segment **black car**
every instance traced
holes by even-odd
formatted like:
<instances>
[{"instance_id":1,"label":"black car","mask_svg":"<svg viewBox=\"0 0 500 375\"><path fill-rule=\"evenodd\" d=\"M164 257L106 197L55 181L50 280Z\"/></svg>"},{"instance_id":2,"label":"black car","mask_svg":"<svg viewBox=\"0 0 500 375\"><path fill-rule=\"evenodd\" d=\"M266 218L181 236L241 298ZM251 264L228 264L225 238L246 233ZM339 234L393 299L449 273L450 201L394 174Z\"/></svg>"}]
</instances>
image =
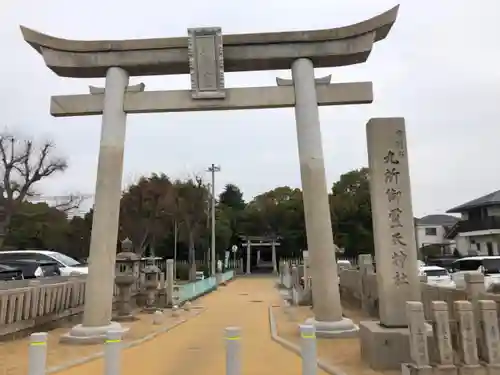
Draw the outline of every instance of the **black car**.
<instances>
[{"instance_id":1,"label":"black car","mask_svg":"<svg viewBox=\"0 0 500 375\"><path fill-rule=\"evenodd\" d=\"M24 279L23 274L21 270L19 268L13 267L6 265L0 264L0 281L22 280Z\"/></svg>"},{"instance_id":2,"label":"black car","mask_svg":"<svg viewBox=\"0 0 500 375\"><path fill-rule=\"evenodd\" d=\"M54 261L43 261L31 259L10 259L8 260L0 260L0 265L8 266L12 268L19 269L22 273L24 279L32 279L42 277L48 277L59 276L61 275L58 263Z\"/></svg>"}]
</instances>

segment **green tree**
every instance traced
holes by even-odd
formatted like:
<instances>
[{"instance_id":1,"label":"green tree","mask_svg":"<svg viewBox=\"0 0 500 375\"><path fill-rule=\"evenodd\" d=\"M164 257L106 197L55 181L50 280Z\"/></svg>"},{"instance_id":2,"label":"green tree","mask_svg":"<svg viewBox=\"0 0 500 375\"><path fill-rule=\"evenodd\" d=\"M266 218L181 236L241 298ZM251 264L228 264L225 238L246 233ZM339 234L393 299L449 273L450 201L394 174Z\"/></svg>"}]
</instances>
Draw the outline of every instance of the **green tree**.
<instances>
[{"instance_id":1,"label":"green tree","mask_svg":"<svg viewBox=\"0 0 500 375\"><path fill-rule=\"evenodd\" d=\"M204 236L202 235L207 233L208 213L207 206L208 208L209 192L208 187L199 176L194 179L190 179L186 181L177 181L174 183L176 191L180 226L180 239L188 248L188 261L190 265L190 280L196 279L196 247L201 241Z\"/></svg>"},{"instance_id":2,"label":"green tree","mask_svg":"<svg viewBox=\"0 0 500 375\"><path fill-rule=\"evenodd\" d=\"M169 178L165 175L152 174L150 177L141 177L137 183L132 185L126 190L121 199L120 206L120 237L123 239L127 237L133 242L134 250L139 254L144 254L148 248L153 247L158 239L165 236L165 232L163 226L166 220L174 215L174 188Z\"/></svg>"},{"instance_id":3,"label":"green tree","mask_svg":"<svg viewBox=\"0 0 500 375\"><path fill-rule=\"evenodd\" d=\"M298 255L301 250L306 248L303 203L301 190L286 186L279 187L255 197L247 206L243 215L241 227L244 234L248 235L278 237L282 238L280 252L283 255L294 256Z\"/></svg>"},{"instance_id":4,"label":"green tree","mask_svg":"<svg viewBox=\"0 0 500 375\"><path fill-rule=\"evenodd\" d=\"M246 204L243 198L243 194L239 187L233 184L227 184L224 189L224 191L220 194L216 213L217 217L216 233L217 243L217 248L220 252L219 256L221 256L223 250L227 250L233 245L239 245L240 241L239 235L241 231L240 223L246 206Z\"/></svg>"},{"instance_id":5,"label":"green tree","mask_svg":"<svg viewBox=\"0 0 500 375\"><path fill-rule=\"evenodd\" d=\"M62 250L66 244L66 236L68 229L68 221L65 212L49 206L45 203L34 204L27 202L22 202L18 206L10 221L9 231L5 239L4 244L6 248L25 249L47 249Z\"/></svg>"},{"instance_id":6,"label":"green tree","mask_svg":"<svg viewBox=\"0 0 500 375\"><path fill-rule=\"evenodd\" d=\"M224 189L224 190L219 196L219 204L233 209L235 211L242 211L245 207L245 202L243 198L243 194L237 186L233 184L227 184Z\"/></svg>"},{"instance_id":7,"label":"green tree","mask_svg":"<svg viewBox=\"0 0 500 375\"><path fill-rule=\"evenodd\" d=\"M369 187L368 168L361 168L341 175L339 181L333 184L332 191L330 198L330 203L332 219L332 226L335 242L338 246L344 248L345 254L349 257L354 257L361 253L369 253L373 254L373 236L371 206Z\"/></svg>"},{"instance_id":8,"label":"green tree","mask_svg":"<svg viewBox=\"0 0 500 375\"><path fill-rule=\"evenodd\" d=\"M216 208L216 225L215 229L216 239L216 245L217 255L219 259L223 259L226 251L236 242L233 242L234 234L236 234L235 229L237 225L237 217L234 216L234 211L229 208L229 209L219 205Z\"/></svg>"},{"instance_id":9,"label":"green tree","mask_svg":"<svg viewBox=\"0 0 500 375\"><path fill-rule=\"evenodd\" d=\"M79 259L88 257L90 246L91 229L92 227L93 210L89 210L83 217L75 216L69 221L66 236L66 244L63 252L72 257Z\"/></svg>"}]
</instances>

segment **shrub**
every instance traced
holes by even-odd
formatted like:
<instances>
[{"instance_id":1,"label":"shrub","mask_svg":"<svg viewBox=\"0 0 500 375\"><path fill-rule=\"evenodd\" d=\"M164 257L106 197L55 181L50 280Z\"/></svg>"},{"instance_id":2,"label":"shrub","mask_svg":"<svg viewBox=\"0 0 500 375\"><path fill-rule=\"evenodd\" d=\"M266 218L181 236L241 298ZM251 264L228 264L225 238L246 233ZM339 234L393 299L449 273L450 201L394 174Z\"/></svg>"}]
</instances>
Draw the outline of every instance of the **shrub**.
<instances>
[{"instance_id":1,"label":"shrub","mask_svg":"<svg viewBox=\"0 0 500 375\"><path fill-rule=\"evenodd\" d=\"M189 279L189 271L190 269L189 264L185 263L181 264L177 264L176 267L176 276L178 280L188 281Z\"/></svg>"}]
</instances>

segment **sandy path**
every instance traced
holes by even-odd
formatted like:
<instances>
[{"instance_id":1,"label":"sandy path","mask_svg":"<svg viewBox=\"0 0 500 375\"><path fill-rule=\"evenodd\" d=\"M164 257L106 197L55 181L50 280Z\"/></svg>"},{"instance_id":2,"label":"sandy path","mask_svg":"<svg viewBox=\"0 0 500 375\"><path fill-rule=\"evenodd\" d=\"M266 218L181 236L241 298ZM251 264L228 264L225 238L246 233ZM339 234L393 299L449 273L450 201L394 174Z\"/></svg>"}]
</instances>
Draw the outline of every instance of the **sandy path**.
<instances>
[{"instance_id":1,"label":"sandy path","mask_svg":"<svg viewBox=\"0 0 500 375\"><path fill-rule=\"evenodd\" d=\"M199 316L191 319L186 323L139 346L125 350L122 356L122 375L176 375L180 374L191 375L201 374L206 375L225 375L225 349L223 337L224 328L228 326L240 326L242 331L243 375L272 375L280 373L290 375L301 375L301 361L297 355L283 348L271 340L268 323L268 309L270 305L279 303L279 296L274 287L274 280L270 278L251 278L239 279L202 298L199 303L208 309ZM101 359L64 371L59 374L72 375L102 374L103 360ZM325 375L320 370L318 374Z\"/></svg>"}]
</instances>

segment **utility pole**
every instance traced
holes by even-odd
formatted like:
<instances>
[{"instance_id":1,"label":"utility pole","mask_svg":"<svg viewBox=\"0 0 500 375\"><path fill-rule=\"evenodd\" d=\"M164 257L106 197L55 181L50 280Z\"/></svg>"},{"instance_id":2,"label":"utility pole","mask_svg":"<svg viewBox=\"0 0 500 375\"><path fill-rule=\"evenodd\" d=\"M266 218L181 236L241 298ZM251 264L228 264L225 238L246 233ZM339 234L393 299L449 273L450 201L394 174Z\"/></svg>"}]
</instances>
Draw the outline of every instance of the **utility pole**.
<instances>
[{"instance_id":1,"label":"utility pole","mask_svg":"<svg viewBox=\"0 0 500 375\"><path fill-rule=\"evenodd\" d=\"M216 166L215 164L211 164L211 166L206 170L211 173L211 254L210 258L211 264L211 274L213 277L216 273L215 246L215 172L220 172L220 166Z\"/></svg>"}]
</instances>

